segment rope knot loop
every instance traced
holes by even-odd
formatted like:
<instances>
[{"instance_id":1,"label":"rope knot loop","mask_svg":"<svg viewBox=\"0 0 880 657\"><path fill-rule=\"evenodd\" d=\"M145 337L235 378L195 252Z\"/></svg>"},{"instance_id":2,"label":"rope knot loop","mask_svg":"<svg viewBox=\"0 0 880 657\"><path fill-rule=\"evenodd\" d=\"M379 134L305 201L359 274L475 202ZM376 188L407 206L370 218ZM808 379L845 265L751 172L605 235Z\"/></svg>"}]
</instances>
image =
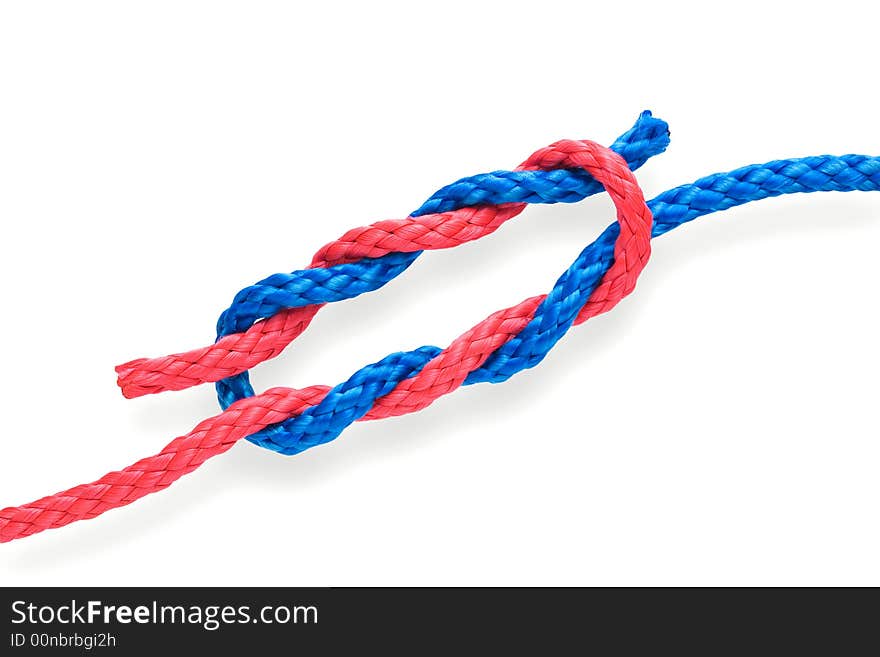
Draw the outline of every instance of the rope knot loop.
<instances>
[{"instance_id":1,"label":"rope knot loop","mask_svg":"<svg viewBox=\"0 0 880 657\"><path fill-rule=\"evenodd\" d=\"M537 365L571 327L610 309L631 292L651 253L650 239L704 215L780 194L822 191L880 191L880 157L860 155L820 156L768 162L712 175L667 191L646 203L632 171L668 146L667 125L647 112L608 149L590 141L563 140L534 152L519 168L469 176L440 189L410 216L354 229L318 250L307 268L269 277L240 291L218 321L216 342L209 346L160 358L135 360L117 367L119 385L127 398L215 382L223 411L170 442L162 451L94 481L23 505L0 510L0 543L99 515L164 488L243 438L283 454L294 454L336 438L350 423L412 413L463 385L504 381L518 372ZM617 220L581 252L548 292L492 314L445 347L429 346L392 354L360 369L337 386L318 385L300 389L274 388L255 396L246 371L277 354L304 331L323 305L375 290L405 271L424 250L449 248L488 235L531 203L574 202L605 189L617 209Z\"/></svg>"}]
</instances>

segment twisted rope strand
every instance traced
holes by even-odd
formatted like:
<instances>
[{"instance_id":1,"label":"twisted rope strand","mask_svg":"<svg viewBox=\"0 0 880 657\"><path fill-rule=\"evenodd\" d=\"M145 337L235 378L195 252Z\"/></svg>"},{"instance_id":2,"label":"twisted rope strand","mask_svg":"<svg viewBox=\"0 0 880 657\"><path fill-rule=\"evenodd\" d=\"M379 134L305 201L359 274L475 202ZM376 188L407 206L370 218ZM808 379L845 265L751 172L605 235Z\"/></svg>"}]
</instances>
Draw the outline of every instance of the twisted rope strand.
<instances>
[{"instance_id":1,"label":"twisted rope strand","mask_svg":"<svg viewBox=\"0 0 880 657\"><path fill-rule=\"evenodd\" d=\"M714 174L663 193L647 203L655 217L654 238L686 222L712 212L724 210L748 202L785 194L821 191L871 191L877 189L880 175L880 158L861 155L823 156L781 160L744 167L730 172ZM181 389L205 381L220 380L244 371L265 359L279 354L307 325L316 310L286 310L258 323L243 334L241 352L234 344L239 338L221 338L215 346L189 353L186 358L178 359L174 356L159 359L135 361L119 368L121 385L126 396L133 397L163 389L163 381L172 381L170 389ZM542 308L541 327L530 326L523 337L507 347L505 354L499 354L487 365L500 370L494 373L475 373L470 381L503 381L520 369L519 363L537 364L568 327L569 318L549 322ZM612 225L580 258L580 267L585 270L585 288L600 275L610 256L616 236L616 225ZM442 189L422 207L446 207L458 199L445 197ZM481 198L503 204L508 198L502 191L492 195L487 192ZM582 310L578 324L600 308L589 307ZM550 202L564 202L571 199L567 195L554 200L549 194ZM549 173L571 175L569 170L561 169ZM187 378L186 371L197 371L193 378ZM500 368L505 357L512 363ZM141 386L133 380L138 378L145 383ZM251 343L258 345L253 350L247 349ZM206 353L219 354L212 359Z\"/></svg>"},{"instance_id":2,"label":"twisted rope strand","mask_svg":"<svg viewBox=\"0 0 880 657\"><path fill-rule=\"evenodd\" d=\"M305 330L322 305L377 289L401 273L420 255L422 249L448 248L486 235L520 212L528 202L573 202L601 191L601 186L586 171L557 169L549 172L536 171L541 157L549 163L550 146L533 154L517 171L483 175L482 184L465 178L439 191L407 219L385 221L351 231L316 252L309 269L272 276L239 292L231 305L218 319L218 340L212 346L158 358L133 360L116 367L122 394L128 398L170 390L180 390L206 382L214 382L239 374L278 354ZM667 124L644 111L631 129L619 137L610 148L625 158L631 169L637 169L652 156L663 152L669 143ZM504 192L511 199L485 207L468 207L466 199ZM560 166L565 162L558 160L550 166Z\"/></svg>"},{"instance_id":3,"label":"twisted rope strand","mask_svg":"<svg viewBox=\"0 0 880 657\"><path fill-rule=\"evenodd\" d=\"M679 225L716 210L724 210L743 203L788 193L801 193L819 191L880 190L880 158L857 155L817 156L794 160L779 160L760 165L751 165L726 173L715 174L665 192L647 203L656 218L652 236L661 235ZM618 224L612 224L589 246L581 253L537 308L531 321L487 358L481 367L469 373L464 381L465 385L483 382L503 382L518 372L538 365L570 327L609 310L621 299L616 290L597 287L614 259L614 246L619 234ZM250 442L283 454L294 454L302 450L302 434L293 424L283 423L248 436ZM218 395L224 406L254 393L247 372L217 383ZM341 423L328 432L336 436L346 425Z\"/></svg>"},{"instance_id":4,"label":"twisted rope strand","mask_svg":"<svg viewBox=\"0 0 880 657\"><path fill-rule=\"evenodd\" d=\"M360 372L333 390L318 385L300 391L280 388L233 403L222 413L202 422L190 433L175 439L158 454L93 482L17 507L0 510L0 543L80 520L90 518L164 488L211 457L227 451L235 441L273 425L278 426L294 415L307 423L328 413L303 414L308 407L316 409L332 391L335 400L346 399L347 405L330 414L335 422L374 419L414 412L461 385L469 373L480 366L494 350L522 329L544 297L540 296L495 313L460 336L443 351L427 348L390 356ZM591 142L562 141L549 156L583 167L605 186L617 207L620 229L615 251L616 259L604 277L612 282L607 288L624 294L631 290L650 254L651 215L633 175L620 155ZM312 444L300 444L299 450L334 438L325 432L322 440L314 437L316 426L311 427ZM397 382L388 388L393 377ZM363 402L372 398L370 406Z\"/></svg>"},{"instance_id":5,"label":"twisted rope strand","mask_svg":"<svg viewBox=\"0 0 880 657\"><path fill-rule=\"evenodd\" d=\"M710 212L724 210L746 202L784 194L820 191L870 191L880 189L880 158L860 155L829 156L825 155L751 165L730 172L714 174L665 192L647 203L655 218L653 236L659 236L680 225ZM572 265L560 278L529 324L491 355L480 368L470 373L464 381L465 385L483 382L503 382L521 370L538 365L571 326L612 308L615 303L596 295L597 301L585 303L612 262L618 227L613 223L598 239L581 253ZM284 454L298 453L301 436L286 424L271 427L248 438L251 442ZM219 397L224 407L237 400L254 394L246 372L217 383ZM273 353L279 353L287 343L282 336L273 344L273 332L261 335L263 345L272 345ZM422 207L447 207L450 202L441 190ZM271 328L287 316L283 313L256 325L247 335L256 335L263 324ZM500 191L496 196L485 195L484 199L500 202L508 200ZM259 362L260 353L254 352L251 363ZM311 311L297 308L290 314ZM570 170L560 169L566 176Z\"/></svg>"},{"instance_id":6,"label":"twisted rope strand","mask_svg":"<svg viewBox=\"0 0 880 657\"><path fill-rule=\"evenodd\" d=\"M823 155L799 159L779 160L712 175L667 191L647 202L655 218L653 236L657 237L685 223L710 213L729 209L741 204L785 194L824 191L875 191L880 185L880 158L861 155L830 156ZM131 398L164 390L180 390L205 382L231 377L281 353L288 344L304 331L320 306L285 308L241 334L224 337L210 347L161 358L136 360L118 367L119 383L125 396ZM474 372L467 382L504 381L524 367L535 366L568 328L565 321L549 322L541 310L541 327L531 326L486 363L487 371ZM580 268L586 270L584 287L589 288L590 280L601 275L611 255L617 228L613 224L579 258ZM459 200L460 194L444 195L444 190L457 190L451 185L427 200L423 208L445 208ZM502 203L509 199L504 190L493 194L484 190L480 200ZM583 190L572 191L575 196L547 197L545 202L571 202L583 197ZM574 324L583 321L598 309L588 305ZM573 177L571 170L560 169L546 173Z\"/></svg>"},{"instance_id":7,"label":"twisted rope strand","mask_svg":"<svg viewBox=\"0 0 880 657\"><path fill-rule=\"evenodd\" d=\"M564 140L539 151L527 162L526 166L557 166L561 164L580 166L604 184L618 208L629 208L628 213L618 212L618 230L613 253L605 264L602 281L596 280L598 287L594 296L593 289L575 288L568 302L576 302L582 305L587 301L591 302L592 312L601 312L603 307L609 309L633 289L635 281L650 254L650 215L647 211L642 194L620 156L593 143ZM302 451L298 434L283 423L247 437L253 443L284 454L291 454ZM221 381L216 384L221 407L225 407L234 401L255 394L246 372ZM421 393L422 399L413 401L415 406L429 404L438 395L426 390ZM461 372L461 380L456 380L455 387L461 384L475 368L471 368ZM430 368L446 366L442 358L449 358L445 354ZM494 346L499 347L513 336L508 335ZM487 352L479 361L480 366L491 354ZM339 424L337 434L347 425ZM535 300L539 304L543 301L542 297ZM562 289L569 289L565 283Z\"/></svg>"}]
</instances>

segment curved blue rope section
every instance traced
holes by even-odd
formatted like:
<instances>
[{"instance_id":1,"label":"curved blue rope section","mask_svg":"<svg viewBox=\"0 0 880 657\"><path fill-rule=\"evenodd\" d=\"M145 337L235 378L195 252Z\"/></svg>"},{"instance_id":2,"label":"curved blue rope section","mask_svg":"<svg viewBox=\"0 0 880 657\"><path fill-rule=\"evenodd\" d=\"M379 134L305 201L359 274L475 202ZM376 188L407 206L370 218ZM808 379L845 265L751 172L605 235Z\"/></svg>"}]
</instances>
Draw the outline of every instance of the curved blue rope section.
<instances>
[{"instance_id":1,"label":"curved blue rope section","mask_svg":"<svg viewBox=\"0 0 880 657\"><path fill-rule=\"evenodd\" d=\"M221 314L217 324L217 338L246 330L259 319L271 316L284 309L343 300L380 288L408 268L423 252L392 253L380 258L365 258L357 262L318 269L311 269L275 274L237 293L230 307ZM467 198L476 196L479 189L510 201L551 203L574 202L603 191L602 186L583 170L559 170L550 171L497 172L464 178L438 191L410 216L417 216L465 207ZM651 111L643 111L631 128L620 136L610 148L623 157L631 169L637 169L653 156L664 152L669 143L669 128L666 122L652 116ZM254 395L247 371L215 383L220 405L225 409L236 400ZM261 445L262 435L247 438ZM270 428L261 433L272 433L274 429Z\"/></svg>"},{"instance_id":2,"label":"curved blue rope section","mask_svg":"<svg viewBox=\"0 0 880 657\"><path fill-rule=\"evenodd\" d=\"M284 309L343 300L378 289L398 275L417 259L422 251L407 253L392 253L379 258L365 258L357 262L316 269L297 270L291 273L277 273L238 292L229 308L222 313L217 324L218 338L246 330L259 319L271 316ZM498 171L464 178L439 190L410 216L416 217L478 204L520 203L573 203L603 191L603 187L584 170L559 169L548 171ZM668 124L645 111L638 118L633 127L618 138L610 148L623 157L632 171L640 167L650 158L665 151L669 143Z\"/></svg>"},{"instance_id":3,"label":"curved blue rope section","mask_svg":"<svg viewBox=\"0 0 880 657\"><path fill-rule=\"evenodd\" d=\"M646 203L654 216L652 237L658 237L683 224L710 213L722 211L746 203L785 194L824 191L875 191L880 189L880 158L857 155L817 156L798 159L780 160L758 165L751 165L726 173L714 174L664 192ZM466 379L465 385L483 382L502 383L521 370L533 367L539 363L571 326L579 311L613 261L614 243L620 230L616 223L608 227L593 244L584 249L572 265L559 279L545 300L536 311L534 319L517 335L500 348L477 370Z\"/></svg>"},{"instance_id":4,"label":"curved blue rope section","mask_svg":"<svg viewBox=\"0 0 880 657\"><path fill-rule=\"evenodd\" d=\"M753 201L785 194L821 191L880 191L880 157L845 155L782 160L747 166L730 172L714 174L667 191L647 202L654 216L654 238L701 216ZM537 365L566 332L612 262L619 227L614 223L583 251L558 280L527 326L516 336L496 350L484 364L467 377L465 384L505 381L519 371ZM322 402L299 415L248 437L253 443L284 454L294 454L336 438L345 428L368 412L377 398L383 396L403 380L414 375L442 350L428 345L412 351L396 353L357 371L352 377L332 389ZM448 210L471 204L476 197L482 203L519 202L541 191L540 202L573 202L594 191L597 185L578 172L562 171L498 172L465 178L438 191L418 210L423 213ZM400 267L399 273L415 259L395 259L408 253L391 255L340 266L340 274L357 279L379 281L380 275ZM217 383L218 395L224 408L239 398L254 394L245 373ZM237 307L234 303L228 312L230 318L265 311L266 305ZM271 303L283 303L288 297L266 294ZM291 289L307 290L309 284L293 285ZM313 295L298 305L316 302ZM534 183L545 175L547 185ZM548 191L552 186L559 191L555 194ZM507 175L526 173L530 176Z\"/></svg>"}]
</instances>

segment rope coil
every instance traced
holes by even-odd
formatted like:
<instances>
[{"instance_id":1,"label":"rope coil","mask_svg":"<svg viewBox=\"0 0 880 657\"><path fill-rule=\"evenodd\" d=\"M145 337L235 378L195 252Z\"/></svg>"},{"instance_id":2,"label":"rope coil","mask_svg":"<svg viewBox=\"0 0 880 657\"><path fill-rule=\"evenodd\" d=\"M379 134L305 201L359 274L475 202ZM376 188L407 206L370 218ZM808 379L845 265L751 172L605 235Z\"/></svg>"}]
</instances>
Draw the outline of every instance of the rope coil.
<instances>
[{"instance_id":1,"label":"rope coil","mask_svg":"<svg viewBox=\"0 0 880 657\"><path fill-rule=\"evenodd\" d=\"M706 177L668 191L646 203L631 171L668 146L667 124L647 112L608 149L588 141L562 140L536 152L514 171L498 171L462 179L439 190L407 219L385 221L353 230L318 251L307 269L270 277L239 292L218 321L215 345L161 358L136 360L117 367L119 385L127 398L215 382L223 412L200 423L193 431L172 441L160 453L91 483L21 506L0 510L0 543L97 515L162 489L243 438L283 454L294 454L336 438L350 423L415 412L462 385L502 381L540 362L570 327L609 310L631 292L650 255L650 239L698 217L751 201L792 192L880 190L880 158L859 155L825 156L768 162ZM492 314L443 349L431 346L394 354L365 367L336 387L314 386L304 389L274 388L256 396L247 377L247 369L278 354L302 332L323 305L377 289L404 271L424 250L447 248L488 235L531 203L575 202L605 187L618 209L617 220L583 251L549 292Z\"/></svg>"}]
</instances>

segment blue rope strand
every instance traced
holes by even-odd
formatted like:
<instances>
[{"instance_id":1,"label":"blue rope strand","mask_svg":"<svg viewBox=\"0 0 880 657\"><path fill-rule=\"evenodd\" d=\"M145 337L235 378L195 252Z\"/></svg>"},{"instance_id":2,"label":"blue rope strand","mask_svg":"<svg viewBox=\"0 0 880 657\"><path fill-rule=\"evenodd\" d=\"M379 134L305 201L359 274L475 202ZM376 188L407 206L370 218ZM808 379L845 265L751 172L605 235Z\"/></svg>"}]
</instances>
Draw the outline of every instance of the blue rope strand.
<instances>
[{"instance_id":1,"label":"blue rope strand","mask_svg":"<svg viewBox=\"0 0 880 657\"><path fill-rule=\"evenodd\" d=\"M880 158L857 155L819 156L747 166L728 173L714 174L664 192L646 203L654 216L653 237L658 237L683 224L710 213L726 210L745 203L786 194L822 191L874 191L880 189ZM481 368L471 373L463 385L484 382L502 383L521 370L537 365L565 333L613 260L614 243L619 232L618 224L611 224L593 244L584 249L569 269L560 277L548 296L536 311L534 319L517 335L496 351Z\"/></svg>"},{"instance_id":2,"label":"blue rope strand","mask_svg":"<svg viewBox=\"0 0 880 657\"><path fill-rule=\"evenodd\" d=\"M284 309L344 300L378 289L398 275L417 259L422 251L408 253L394 253L378 258L365 258L355 263L336 265L327 268L299 270L291 273L277 273L237 293L231 305L221 315L217 324L217 338L246 330L259 319L271 316ZM481 198L484 205L514 202L542 203L575 202L603 191L603 187L583 170L560 169L551 171L501 171L464 178L438 191L410 216L416 217L435 212L448 211L475 204L469 198ZM662 153L669 144L668 124L645 111L639 117L632 128L618 138L611 147L626 160L632 170L639 168L652 156Z\"/></svg>"},{"instance_id":3,"label":"blue rope strand","mask_svg":"<svg viewBox=\"0 0 880 657\"><path fill-rule=\"evenodd\" d=\"M410 266L423 252L392 253L380 258L365 258L355 263L276 274L240 291L217 321L217 338L248 329L258 319L271 316L284 309L343 300L380 288ZM547 201L533 201L554 203L564 196L574 202L603 191L602 186L590 176L581 171L558 170L560 171L496 172L501 180L508 173L523 174L509 179L531 182L512 183L488 182L495 174L482 174L488 186L500 197L507 198L509 202L522 195L524 189L540 190ZM633 170L643 165L650 157L662 153L669 144L669 131L667 123L652 116L651 111L643 111L632 127L618 138L611 147L624 158ZM238 399L254 395L247 371L215 383L220 406L224 409ZM411 216L420 216L434 212L432 206L453 208L464 207L462 199L453 195L475 185L468 182L481 177L473 175L450 185L458 190L450 196L441 190L437 192ZM262 439L258 434L247 439L259 444ZM560 189L559 196L553 196L552 187ZM574 196L564 194L565 190L577 192ZM273 434L273 428L267 428L263 433Z\"/></svg>"},{"instance_id":4,"label":"blue rope strand","mask_svg":"<svg viewBox=\"0 0 880 657\"><path fill-rule=\"evenodd\" d=\"M753 201L785 194L824 191L880 191L880 157L845 155L774 161L763 165L752 165L727 173L714 174L664 192L647 203L655 218L653 237L658 236L701 216ZM471 373L464 384L505 381L516 373L539 363L571 325L579 310L613 261L614 244L619 230L616 223L606 229L594 243L584 249L569 269L563 274L523 331L494 352L482 367ZM314 445L325 443L339 435L348 425L368 412L377 398L385 394L401 381L414 375L440 351L440 347L423 347L417 350L390 355L381 361L358 370L348 381L333 389L324 401L303 413L323 420L293 418L249 437L256 444L284 454L295 454Z\"/></svg>"},{"instance_id":5,"label":"blue rope strand","mask_svg":"<svg viewBox=\"0 0 880 657\"><path fill-rule=\"evenodd\" d=\"M654 238L698 217L755 200L792 193L823 191L880 191L880 158L857 155L819 156L747 166L728 173L715 174L664 192L647 203L654 215ZM619 228L614 223L583 251L558 281L524 330L493 353L481 368L471 373L464 384L505 381L514 374L539 363L571 325L579 311L613 261L614 244ZM409 352L399 352L358 370L350 379L332 389L321 403L286 421L268 428L248 438L257 444L285 454L294 454L337 437L345 428L368 412L377 398L383 396L403 380L414 375L442 350L429 345ZM560 180L575 180L553 172L499 172L483 175L483 179L493 181L479 191L479 198L492 203L520 201L535 191L534 180L545 174L554 185ZM476 175L451 184L433 196L419 211L446 211L476 198L473 184L482 178ZM345 265L344 275L357 280L378 280L396 267L401 271L413 261L392 257L412 254L390 254L384 257ZM246 373L217 384L223 407L240 397L253 395ZM557 185L556 195L543 190L542 202L571 202L573 189L578 194L591 191L580 178L576 184ZM315 303L316 294L292 282L289 290L306 290L306 300L299 304ZM528 173L536 175L526 178L508 177L506 173ZM499 186L496 180L517 181L515 185ZM278 302L268 293L264 298Z\"/></svg>"}]
</instances>

